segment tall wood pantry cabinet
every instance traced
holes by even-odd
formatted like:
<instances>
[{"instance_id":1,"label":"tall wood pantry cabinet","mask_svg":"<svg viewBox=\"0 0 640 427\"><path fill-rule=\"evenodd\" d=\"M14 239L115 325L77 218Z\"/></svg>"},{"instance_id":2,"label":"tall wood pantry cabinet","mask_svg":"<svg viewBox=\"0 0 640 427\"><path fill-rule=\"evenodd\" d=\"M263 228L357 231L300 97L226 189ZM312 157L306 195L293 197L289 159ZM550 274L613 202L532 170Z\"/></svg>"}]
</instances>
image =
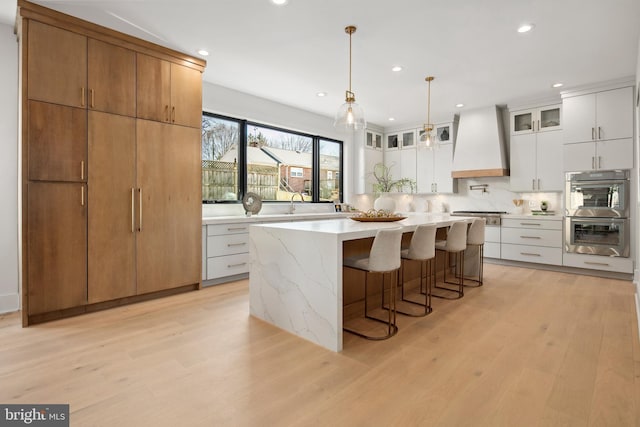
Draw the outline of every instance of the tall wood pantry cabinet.
<instances>
[{"instance_id":1,"label":"tall wood pantry cabinet","mask_svg":"<svg viewBox=\"0 0 640 427\"><path fill-rule=\"evenodd\" d=\"M23 325L35 323L198 288L200 284L201 241L200 130L201 125L203 61L25 1L19 0L20 18L18 29L22 66L22 106L23 284L22 289Z\"/></svg>"}]
</instances>

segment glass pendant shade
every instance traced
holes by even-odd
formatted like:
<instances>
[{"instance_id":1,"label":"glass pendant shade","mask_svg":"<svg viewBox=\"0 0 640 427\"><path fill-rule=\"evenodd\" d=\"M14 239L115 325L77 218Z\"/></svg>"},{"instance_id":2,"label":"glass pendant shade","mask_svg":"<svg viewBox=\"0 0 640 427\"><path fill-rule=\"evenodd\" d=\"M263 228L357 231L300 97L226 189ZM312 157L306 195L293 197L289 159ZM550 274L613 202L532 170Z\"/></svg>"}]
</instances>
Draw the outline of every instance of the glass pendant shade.
<instances>
[{"instance_id":1,"label":"glass pendant shade","mask_svg":"<svg viewBox=\"0 0 640 427\"><path fill-rule=\"evenodd\" d=\"M433 126L425 126L423 132L422 132L418 143L420 147L424 148L433 149L437 147L436 139L435 135L432 134Z\"/></svg>"},{"instance_id":2,"label":"glass pendant shade","mask_svg":"<svg viewBox=\"0 0 640 427\"><path fill-rule=\"evenodd\" d=\"M347 101L339 109L336 115L333 127L345 130L354 130L365 129L366 123L363 110L357 103Z\"/></svg>"}]
</instances>

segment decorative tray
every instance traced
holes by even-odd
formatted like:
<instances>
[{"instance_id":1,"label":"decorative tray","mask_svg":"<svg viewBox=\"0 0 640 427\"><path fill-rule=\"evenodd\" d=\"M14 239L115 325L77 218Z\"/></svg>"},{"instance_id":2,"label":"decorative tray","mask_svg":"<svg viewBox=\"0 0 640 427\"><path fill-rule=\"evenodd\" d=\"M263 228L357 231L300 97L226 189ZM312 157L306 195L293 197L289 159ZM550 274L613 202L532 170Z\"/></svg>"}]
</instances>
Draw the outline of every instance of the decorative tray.
<instances>
[{"instance_id":1,"label":"decorative tray","mask_svg":"<svg viewBox=\"0 0 640 427\"><path fill-rule=\"evenodd\" d=\"M398 217L348 217L351 219L355 221L364 222L392 222L399 221L405 219L406 219L406 217L400 216Z\"/></svg>"}]
</instances>

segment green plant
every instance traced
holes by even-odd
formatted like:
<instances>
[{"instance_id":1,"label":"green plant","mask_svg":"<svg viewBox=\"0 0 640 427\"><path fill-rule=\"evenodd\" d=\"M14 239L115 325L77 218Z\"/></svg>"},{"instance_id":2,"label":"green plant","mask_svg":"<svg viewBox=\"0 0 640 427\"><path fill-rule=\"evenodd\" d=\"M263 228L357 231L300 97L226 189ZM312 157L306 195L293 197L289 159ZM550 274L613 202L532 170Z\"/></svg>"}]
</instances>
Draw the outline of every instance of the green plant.
<instances>
[{"instance_id":1,"label":"green plant","mask_svg":"<svg viewBox=\"0 0 640 427\"><path fill-rule=\"evenodd\" d=\"M407 186L412 194L416 189L416 181L409 178L403 178L396 180L393 179L390 171L392 166L388 167L382 163L378 163L374 166L372 174L377 182L373 186L374 193L377 195L381 193L392 192L394 189L401 193Z\"/></svg>"}]
</instances>

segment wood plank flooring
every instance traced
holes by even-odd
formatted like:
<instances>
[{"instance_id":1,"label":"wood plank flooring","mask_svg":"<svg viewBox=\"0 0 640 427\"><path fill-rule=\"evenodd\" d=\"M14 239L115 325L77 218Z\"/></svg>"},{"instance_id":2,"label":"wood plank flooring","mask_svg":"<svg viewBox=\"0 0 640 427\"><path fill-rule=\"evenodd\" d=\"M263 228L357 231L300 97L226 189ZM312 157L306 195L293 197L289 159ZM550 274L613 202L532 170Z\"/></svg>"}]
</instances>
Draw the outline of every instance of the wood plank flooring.
<instances>
[{"instance_id":1,"label":"wood plank flooring","mask_svg":"<svg viewBox=\"0 0 640 427\"><path fill-rule=\"evenodd\" d=\"M399 317L399 334L387 341L371 342L345 333L345 350L337 355L249 316L247 280L22 329L18 312L0 317L0 403L70 403L72 426L433 426L640 426L640 354L633 288L630 282L504 266L485 265L485 287L465 290L465 297L458 301L433 300L434 312L425 318Z\"/></svg>"}]
</instances>

